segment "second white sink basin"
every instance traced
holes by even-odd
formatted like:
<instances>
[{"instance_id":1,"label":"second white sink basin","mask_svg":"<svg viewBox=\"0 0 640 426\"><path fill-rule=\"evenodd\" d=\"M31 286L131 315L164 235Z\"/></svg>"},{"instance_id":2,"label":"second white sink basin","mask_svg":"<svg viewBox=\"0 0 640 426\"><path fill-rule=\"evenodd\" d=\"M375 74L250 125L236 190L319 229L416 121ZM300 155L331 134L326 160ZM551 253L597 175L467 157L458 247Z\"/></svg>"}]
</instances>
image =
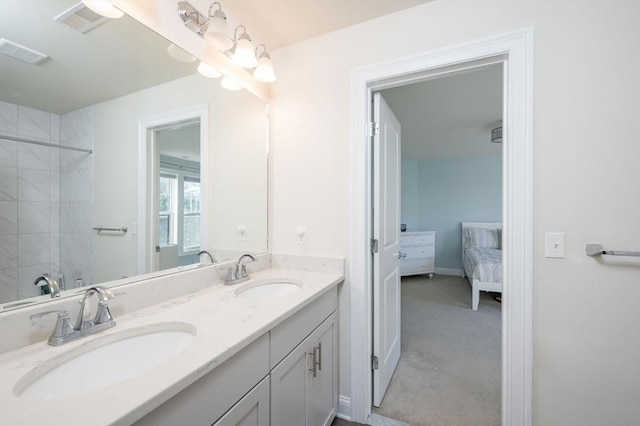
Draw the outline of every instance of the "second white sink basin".
<instances>
[{"instance_id":1,"label":"second white sink basin","mask_svg":"<svg viewBox=\"0 0 640 426\"><path fill-rule=\"evenodd\" d=\"M48 400L64 398L91 392L131 378L150 370L185 349L196 335L196 328L189 324L178 322L174 323L162 323L149 326L135 328L90 340L86 344L42 364L35 368L18 382L14 390L15 395L21 398L31 400Z\"/></svg>"},{"instance_id":2,"label":"second white sink basin","mask_svg":"<svg viewBox=\"0 0 640 426\"><path fill-rule=\"evenodd\" d=\"M301 288L302 284L300 281L292 279L282 279L274 278L254 281L243 286L235 292L236 296L252 300L256 300L281 296L295 293Z\"/></svg>"}]
</instances>

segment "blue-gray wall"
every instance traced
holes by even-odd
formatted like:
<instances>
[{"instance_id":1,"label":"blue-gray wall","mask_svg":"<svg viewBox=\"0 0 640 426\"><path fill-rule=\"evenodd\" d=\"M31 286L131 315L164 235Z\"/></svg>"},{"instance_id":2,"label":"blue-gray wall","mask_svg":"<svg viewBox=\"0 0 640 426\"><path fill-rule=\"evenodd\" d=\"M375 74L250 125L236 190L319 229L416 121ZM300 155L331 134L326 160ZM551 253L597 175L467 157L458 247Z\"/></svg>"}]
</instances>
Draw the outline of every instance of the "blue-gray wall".
<instances>
[{"instance_id":1,"label":"blue-gray wall","mask_svg":"<svg viewBox=\"0 0 640 426\"><path fill-rule=\"evenodd\" d=\"M460 223L464 221L487 222L501 222L502 186L502 158L498 156L458 158L427 161L402 160L402 223L407 224L408 229L433 230L437 231L436 242L436 268L453 269L461 269L461 234Z\"/></svg>"}]
</instances>

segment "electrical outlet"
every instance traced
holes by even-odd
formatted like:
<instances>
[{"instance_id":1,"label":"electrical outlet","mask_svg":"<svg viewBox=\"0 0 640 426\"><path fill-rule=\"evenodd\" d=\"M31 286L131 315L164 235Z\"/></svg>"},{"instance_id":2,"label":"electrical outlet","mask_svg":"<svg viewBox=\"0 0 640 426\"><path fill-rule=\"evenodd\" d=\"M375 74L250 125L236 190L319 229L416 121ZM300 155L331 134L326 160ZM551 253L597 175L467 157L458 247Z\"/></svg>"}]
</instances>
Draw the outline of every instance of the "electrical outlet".
<instances>
[{"instance_id":1,"label":"electrical outlet","mask_svg":"<svg viewBox=\"0 0 640 426\"><path fill-rule=\"evenodd\" d=\"M239 225L237 229L237 235L238 241L246 241L246 226L244 225Z\"/></svg>"},{"instance_id":2,"label":"electrical outlet","mask_svg":"<svg viewBox=\"0 0 640 426\"><path fill-rule=\"evenodd\" d=\"M554 232L554 233L549 232L545 234L545 257L550 258L565 258L565 234L563 233Z\"/></svg>"},{"instance_id":3,"label":"electrical outlet","mask_svg":"<svg viewBox=\"0 0 640 426\"><path fill-rule=\"evenodd\" d=\"M297 237L297 241L299 245L303 245L307 243L307 230L305 226L298 226L297 229L296 233Z\"/></svg>"}]
</instances>

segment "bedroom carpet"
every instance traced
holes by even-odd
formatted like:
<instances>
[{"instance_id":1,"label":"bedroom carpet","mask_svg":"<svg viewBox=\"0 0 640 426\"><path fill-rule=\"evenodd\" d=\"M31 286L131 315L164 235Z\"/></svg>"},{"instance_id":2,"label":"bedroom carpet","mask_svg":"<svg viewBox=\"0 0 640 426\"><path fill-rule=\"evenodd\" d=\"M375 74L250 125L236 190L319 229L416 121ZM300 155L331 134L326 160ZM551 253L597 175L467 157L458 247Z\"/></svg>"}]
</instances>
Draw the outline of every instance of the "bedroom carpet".
<instances>
[{"instance_id":1,"label":"bedroom carpet","mask_svg":"<svg viewBox=\"0 0 640 426\"><path fill-rule=\"evenodd\" d=\"M402 340L401 357L380 409L373 407L375 413L417 426L442 426L446 425L469 426L500 425L501 415L501 304L494 300L493 293L482 292L478 311L471 311L471 288L466 278L440 275L429 280L425 275L402 278Z\"/></svg>"}]
</instances>

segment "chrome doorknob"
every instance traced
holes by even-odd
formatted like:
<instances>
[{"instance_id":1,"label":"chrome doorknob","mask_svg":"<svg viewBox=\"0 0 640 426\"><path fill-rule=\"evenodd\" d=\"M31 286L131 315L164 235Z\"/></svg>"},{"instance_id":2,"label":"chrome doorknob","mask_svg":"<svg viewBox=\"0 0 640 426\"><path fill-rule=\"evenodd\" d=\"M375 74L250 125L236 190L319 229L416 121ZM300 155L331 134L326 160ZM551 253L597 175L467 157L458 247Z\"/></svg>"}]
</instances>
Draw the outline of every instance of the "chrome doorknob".
<instances>
[{"instance_id":1,"label":"chrome doorknob","mask_svg":"<svg viewBox=\"0 0 640 426\"><path fill-rule=\"evenodd\" d=\"M402 259L406 258L407 254L402 252L397 252L399 253L393 253L399 258L397 259Z\"/></svg>"}]
</instances>

